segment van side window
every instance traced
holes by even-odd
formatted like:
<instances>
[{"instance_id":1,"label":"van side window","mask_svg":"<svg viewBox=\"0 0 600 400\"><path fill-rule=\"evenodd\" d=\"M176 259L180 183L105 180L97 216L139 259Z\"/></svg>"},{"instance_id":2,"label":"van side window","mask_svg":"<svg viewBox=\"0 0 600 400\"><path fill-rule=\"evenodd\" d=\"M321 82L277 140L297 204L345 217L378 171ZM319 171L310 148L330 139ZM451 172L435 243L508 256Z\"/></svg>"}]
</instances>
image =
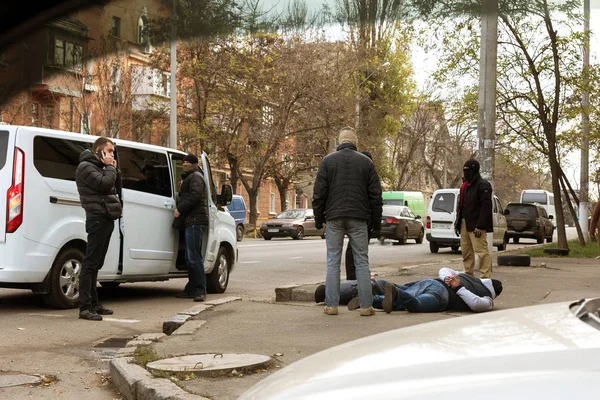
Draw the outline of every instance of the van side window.
<instances>
[{"instance_id":1,"label":"van side window","mask_svg":"<svg viewBox=\"0 0 600 400\"><path fill-rule=\"evenodd\" d=\"M131 147L117 145L117 153L119 168L122 172L122 182L123 188L168 197L172 196L171 174L170 172L166 154L146 150L130 148Z\"/></svg>"},{"instance_id":2,"label":"van side window","mask_svg":"<svg viewBox=\"0 0 600 400\"><path fill-rule=\"evenodd\" d=\"M75 172L79 162L79 157L82 152L87 149L91 149L93 144L89 142L77 141L41 136L35 136L34 141L34 165L38 172L44 177L71 181L75 181Z\"/></svg>"}]
</instances>

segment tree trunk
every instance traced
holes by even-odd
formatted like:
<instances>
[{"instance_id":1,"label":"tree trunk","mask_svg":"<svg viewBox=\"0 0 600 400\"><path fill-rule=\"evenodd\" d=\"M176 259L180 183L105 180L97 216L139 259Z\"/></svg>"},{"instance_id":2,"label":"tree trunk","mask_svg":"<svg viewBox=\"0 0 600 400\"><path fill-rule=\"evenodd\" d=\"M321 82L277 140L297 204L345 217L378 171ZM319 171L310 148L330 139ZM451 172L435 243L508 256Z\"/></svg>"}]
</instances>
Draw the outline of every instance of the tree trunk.
<instances>
[{"instance_id":1,"label":"tree trunk","mask_svg":"<svg viewBox=\"0 0 600 400\"><path fill-rule=\"evenodd\" d=\"M233 194L237 194L237 189L239 177L238 174L238 162L237 160L232 154L228 153L227 156L230 168L230 181L232 186Z\"/></svg>"},{"instance_id":2,"label":"tree trunk","mask_svg":"<svg viewBox=\"0 0 600 400\"><path fill-rule=\"evenodd\" d=\"M580 224L576 223L575 224L577 230L579 242L581 246L585 247L586 243ZM561 174L560 178L560 182L564 193L566 198L570 197L569 196L565 182L566 181L566 177L565 176ZM575 222L576 220L577 222L577 218L573 207L570 201L568 201L567 204L570 212Z\"/></svg>"},{"instance_id":3,"label":"tree trunk","mask_svg":"<svg viewBox=\"0 0 600 400\"><path fill-rule=\"evenodd\" d=\"M563 211L562 202L560 179L561 175L561 169L556 154L556 147L555 142L551 140L551 135L547 133L549 154L548 155L552 176L552 185L553 193L555 193L555 205L556 211L558 240L557 245L559 249L569 249L566 234Z\"/></svg>"}]
</instances>

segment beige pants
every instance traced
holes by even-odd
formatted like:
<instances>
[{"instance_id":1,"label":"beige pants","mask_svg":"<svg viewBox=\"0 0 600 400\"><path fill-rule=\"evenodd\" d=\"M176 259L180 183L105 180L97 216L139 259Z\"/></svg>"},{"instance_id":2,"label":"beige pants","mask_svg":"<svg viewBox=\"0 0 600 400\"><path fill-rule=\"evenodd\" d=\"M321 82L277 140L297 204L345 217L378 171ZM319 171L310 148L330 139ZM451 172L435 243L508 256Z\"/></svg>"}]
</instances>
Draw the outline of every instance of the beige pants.
<instances>
[{"instance_id":1,"label":"beige pants","mask_svg":"<svg viewBox=\"0 0 600 400\"><path fill-rule=\"evenodd\" d=\"M461 222L460 241L461 250L463 258L464 273L474 276L475 254L479 257L479 262L480 278L491 278L492 267L491 264L491 257L488 250L487 234L483 234L479 238L475 237L474 232L467 232L465 220L463 218Z\"/></svg>"}]
</instances>

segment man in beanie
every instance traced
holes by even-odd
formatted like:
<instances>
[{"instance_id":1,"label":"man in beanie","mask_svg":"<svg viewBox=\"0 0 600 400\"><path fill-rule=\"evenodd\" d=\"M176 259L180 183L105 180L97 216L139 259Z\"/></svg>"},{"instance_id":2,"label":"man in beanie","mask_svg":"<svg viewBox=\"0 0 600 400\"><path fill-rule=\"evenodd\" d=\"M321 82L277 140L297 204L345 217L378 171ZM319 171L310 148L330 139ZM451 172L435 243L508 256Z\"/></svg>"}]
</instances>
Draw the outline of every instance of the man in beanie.
<instances>
[{"instance_id":1,"label":"man in beanie","mask_svg":"<svg viewBox=\"0 0 600 400\"><path fill-rule=\"evenodd\" d=\"M475 253L479 258L480 278L491 278L491 258L488 247L487 232L493 232L492 199L492 188L489 182L480 176L480 166L477 160L469 159L464 163L463 170L464 179L460 189L455 230L460 237L460 243L463 259L464 273L474 275Z\"/></svg>"},{"instance_id":2,"label":"man in beanie","mask_svg":"<svg viewBox=\"0 0 600 400\"><path fill-rule=\"evenodd\" d=\"M181 184L176 208L174 212L175 218L182 218L185 230L180 233L185 235L186 254L185 252L188 274L188 282L183 291L176 297L185 298L191 298L197 302L205 301L206 292L206 277L201 250L202 246L203 235L208 226L208 208L205 181L198 164L198 157L192 154L188 154L184 157L182 165L184 172L182 176L183 180Z\"/></svg>"},{"instance_id":3,"label":"man in beanie","mask_svg":"<svg viewBox=\"0 0 600 400\"><path fill-rule=\"evenodd\" d=\"M352 251L355 265L360 303L360 315L367 316L374 315L372 290L368 256L369 221L373 231L378 232L381 228L382 204L382 191L379 177L371 159L357 151L358 138L354 129L347 126L339 132L339 144L336 151L324 157L320 165L314 185L312 204L315 216L315 226L320 230L325 223L327 254L325 306L324 312L328 315L337 315L340 298L340 268L344 237L348 235Z\"/></svg>"}]
</instances>

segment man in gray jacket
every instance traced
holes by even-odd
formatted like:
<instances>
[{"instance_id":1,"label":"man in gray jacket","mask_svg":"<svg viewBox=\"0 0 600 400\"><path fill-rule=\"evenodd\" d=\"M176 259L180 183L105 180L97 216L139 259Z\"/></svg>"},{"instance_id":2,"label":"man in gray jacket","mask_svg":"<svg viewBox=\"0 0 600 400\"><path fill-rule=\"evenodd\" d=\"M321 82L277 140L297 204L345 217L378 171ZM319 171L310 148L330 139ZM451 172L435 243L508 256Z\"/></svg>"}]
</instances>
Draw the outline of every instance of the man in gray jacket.
<instances>
[{"instance_id":1,"label":"man in gray jacket","mask_svg":"<svg viewBox=\"0 0 600 400\"><path fill-rule=\"evenodd\" d=\"M99 137L93 145L93 151L87 150L83 151L80 156L80 162L76 170L75 177L81 204L86 214L86 223L87 241L86 252L79 278L80 303L79 318L87 320L102 321L102 315L112 315L113 311L105 308L98 302L97 283L98 272L102 268L114 228L114 221L121 216L122 208L120 201L116 194L116 187L120 173L116 168L117 164L114 158L114 143L106 137Z\"/></svg>"}]
</instances>

